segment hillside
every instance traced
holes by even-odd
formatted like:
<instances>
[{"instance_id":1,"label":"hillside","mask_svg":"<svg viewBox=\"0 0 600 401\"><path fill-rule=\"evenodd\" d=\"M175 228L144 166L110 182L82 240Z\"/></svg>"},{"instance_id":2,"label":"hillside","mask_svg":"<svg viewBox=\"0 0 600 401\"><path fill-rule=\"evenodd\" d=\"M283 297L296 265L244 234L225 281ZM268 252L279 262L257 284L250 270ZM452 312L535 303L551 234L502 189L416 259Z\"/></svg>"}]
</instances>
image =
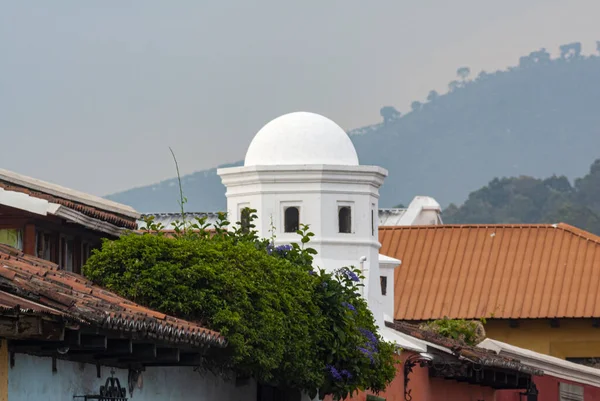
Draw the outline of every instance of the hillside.
<instances>
[{"instance_id":1,"label":"hillside","mask_svg":"<svg viewBox=\"0 0 600 401\"><path fill-rule=\"evenodd\" d=\"M491 177L516 176L548 177L554 174L563 174L572 179L585 174L590 163L600 156L600 59L598 55L584 56L578 43L561 46L561 55L554 59L543 49L520 58L518 66L491 73L482 72L472 78L468 67L458 68L458 79L450 83L447 94L439 94L432 91L423 102L413 101L411 112L401 116L393 107L382 107L383 123L350 131L362 164L377 164L389 169L390 175L381 191L380 206L387 207L408 202L416 195L431 195L444 205L463 202L468 193L486 184ZM107 198L132 205L142 212L177 211L178 190L174 179L112 195ZM225 204L224 189L213 169L183 176L184 191L189 201L187 209L191 211L223 210Z\"/></svg>"},{"instance_id":2,"label":"hillside","mask_svg":"<svg viewBox=\"0 0 600 401\"><path fill-rule=\"evenodd\" d=\"M452 204L444 210L443 215L444 223L476 224L485 223L501 223L505 224L518 223L553 223L564 222L600 235L600 158L591 165L588 175L581 178L575 179L573 186L565 176L554 176L544 179L538 179L526 176L506 178L495 178L484 187L471 193L463 205L459 206Z\"/></svg>"}]
</instances>

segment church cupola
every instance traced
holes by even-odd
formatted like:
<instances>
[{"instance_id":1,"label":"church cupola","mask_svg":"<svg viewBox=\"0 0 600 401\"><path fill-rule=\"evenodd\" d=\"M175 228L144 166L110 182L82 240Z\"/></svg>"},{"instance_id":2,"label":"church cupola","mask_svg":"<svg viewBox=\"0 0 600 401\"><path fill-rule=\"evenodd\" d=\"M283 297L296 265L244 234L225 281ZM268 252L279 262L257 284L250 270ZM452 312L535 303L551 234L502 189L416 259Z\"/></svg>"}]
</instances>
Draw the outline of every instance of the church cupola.
<instances>
[{"instance_id":1,"label":"church cupola","mask_svg":"<svg viewBox=\"0 0 600 401\"><path fill-rule=\"evenodd\" d=\"M314 260L315 265L330 271L346 266L361 267L369 277L377 277L377 284L365 290L375 299L381 300L380 278L378 259L380 244L377 237L379 189L387 175L387 171L381 167L360 165L354 145L344 130L331 120L318 114L303 112L296 112L281 116L268 123L256 134L247 151L244 166L219 169L218 172L226 188L227 208L231 221L241 221L241 211L248 207L257 210L256 228L260 236L266 238L275 237L275 245L289 244L300 240L295 231L303 224L308 224L315 235L309 245L318 252Z\"/></svg>"}]
</instances>

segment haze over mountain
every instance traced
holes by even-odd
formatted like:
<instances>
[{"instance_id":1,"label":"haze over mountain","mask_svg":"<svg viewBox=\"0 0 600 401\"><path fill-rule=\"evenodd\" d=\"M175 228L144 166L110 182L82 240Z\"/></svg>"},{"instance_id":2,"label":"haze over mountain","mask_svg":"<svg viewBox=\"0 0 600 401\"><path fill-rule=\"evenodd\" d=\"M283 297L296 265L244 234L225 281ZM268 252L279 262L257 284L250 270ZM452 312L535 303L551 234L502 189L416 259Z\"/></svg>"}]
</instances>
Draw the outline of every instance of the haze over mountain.
<instances>
[{"instance_id":1,"label":"haze over mountain","mask_svg":"<svg viewBox=\"0 0 600 401\"><path fill-rule=\"evenodd\" d=\"M583 55L579 42L560 46L560 55L554 58L544 48L521 57L518 65L501 71L472 74L467 66L457 69L457 79L449 83L447 93L439 94L433 91L424 99L413 102L411 112L401 116L391 105L381 109L383 122L349 132L358 152L361 164L375 164L387 168L390 174L381 190L380 206L387 207L409 202L415 195L432 195L443 205L463 202L469 193L488 183L493 177L518 176L546 177L557 174L573 179L587 173L590 165L600 154L600 55ZM188 211L206 211L223 210L225 206L224 189L214 168L184 176L182 180ZM176 178L107 196L111 199L128 204L143 212L178 211L178 190ZM600 41L596 50L600 54Z\"/></svg>"}]
</instances>

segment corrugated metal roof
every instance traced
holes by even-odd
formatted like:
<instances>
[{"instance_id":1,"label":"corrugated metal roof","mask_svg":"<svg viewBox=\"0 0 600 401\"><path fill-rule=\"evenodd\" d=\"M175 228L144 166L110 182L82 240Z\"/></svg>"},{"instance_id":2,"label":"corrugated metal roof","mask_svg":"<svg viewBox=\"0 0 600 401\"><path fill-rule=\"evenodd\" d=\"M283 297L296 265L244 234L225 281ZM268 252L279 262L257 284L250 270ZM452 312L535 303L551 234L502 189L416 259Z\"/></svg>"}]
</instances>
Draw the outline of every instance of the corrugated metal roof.
<instances>
[{"instance_id":1,"label":"corrugated metal roof","mask_svg":"<svg viewBox=\"0 0 600 401\"><path fill-rule=\"evenodd\" d=\"M382 253L402 260L402 266L395 271L395 320L426 320L447 317L454 318L575 318L600 317L600 237L563 223L554 225L458 225L382 227L379 232Z\"/></svg>"},{"instance_id":2,"label":"corrugated metal roof","mask_svg":"<svg viewBox=\"0 0 600 401\"><path fill-rule=\"evenodd\" d=\"M379 218L379 227L388 226L397 226L401 225L401 220L405 213L407 209L403 208L389 208L385 209L380 209L378 214Z\"/></svg>"},{"instance_id":3,"label":"corrugated metal roof","mask_svg":"<svg viewBox=\"0 0 600 401\"><path fill-rule=\"evenodd\" d=\"M118 331L136 331L159 336L168 342L198 344L205 343L223 345L225 340L219 333L205 328L198 324L175 318L147 308L130 301L93 284L92 282L77 274L61 270L53 263L26 255L16 249L0 244L0 307L18 309L54 315L93 326Z\"/></svg>"},{"instance_id":4,"label":"corrugated metal roof","mask_svg":"<svg viewBox=\"0 0 600 401\"><path fill-rule=\"evenodd\" d=\"M143 214L141 219L137 221L139 229L143 229L146 225L143 219L152 216L154 217L154 223L159 223L163 225L166 231L173 230L176 221L181 221L182 217L181 213L152 213L150 214ZM401 219L407 209L395 208L389 208L387 209L379 209L379 226L396 226L401 224ZM197 218L206 217L206 223L212 225L216 223L218 219L218 212L186 212L184 214L186 222L195 222Z\"/></svg>"},{"instance_id":5,"label":"corrugated metal roof","mask_svg":"<svg viewBox=\"0 0 600 401\"><path fill-rule=\"evenodd\" d=\"M153 223L163 225L165 231L173 230L177 221L182 222L182 217L181 213L153 213L151 214L143 214L141 219L137 221L138 229L142 229L146 227L146 222L142 219L149 217L154 217ZM206 224L214 225L218 219L218 212L185 212L184 216L186 223L195 223L200 218L206 218Z\"/></svg>"}]
</instances>

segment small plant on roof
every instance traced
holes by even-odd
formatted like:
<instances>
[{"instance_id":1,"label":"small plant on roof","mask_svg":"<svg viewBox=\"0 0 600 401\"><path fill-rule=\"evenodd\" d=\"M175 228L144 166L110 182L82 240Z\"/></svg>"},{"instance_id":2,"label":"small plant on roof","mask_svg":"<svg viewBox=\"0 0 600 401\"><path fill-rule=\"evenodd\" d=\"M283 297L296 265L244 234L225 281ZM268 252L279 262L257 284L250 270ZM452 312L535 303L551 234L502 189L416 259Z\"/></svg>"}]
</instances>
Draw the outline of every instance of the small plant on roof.
<instances>
[{"instance_id":1,"label":"small plant on roof","mask_svg":"<svg viewBox=\"0 0 600 401\"><path fill-rule=\"evenodd\" d=\"M450 319L447 317L419 325L420 328L457 341L462 344L474 346L484 340L486 336L484 327L483 325L487 322L484 318L476 320Z\"/></svg>"}]
</instances>

